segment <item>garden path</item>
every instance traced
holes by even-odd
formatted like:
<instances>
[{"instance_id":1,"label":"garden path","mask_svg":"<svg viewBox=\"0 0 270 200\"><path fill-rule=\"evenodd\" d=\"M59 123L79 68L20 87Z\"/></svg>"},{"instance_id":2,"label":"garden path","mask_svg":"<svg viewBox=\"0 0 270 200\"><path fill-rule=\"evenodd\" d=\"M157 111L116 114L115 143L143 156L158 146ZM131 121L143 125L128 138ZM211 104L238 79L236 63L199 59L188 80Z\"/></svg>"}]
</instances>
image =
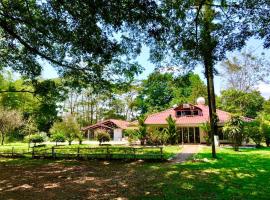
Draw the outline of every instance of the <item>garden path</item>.
<instances>
[{"instance_id":1,"label":"garden path","mask_svg":"<svg viewBox=\"0 0 270 200\"><path fill-rule=\"evenodd\" d=\"M201 145L193 145L189 144L187 145L183 145L183 149L182 149L181 153L177 154L175 158L171 160L174 163L180 163L184 162L193 155L199 152Z\"/></svg>"}]
</instances>

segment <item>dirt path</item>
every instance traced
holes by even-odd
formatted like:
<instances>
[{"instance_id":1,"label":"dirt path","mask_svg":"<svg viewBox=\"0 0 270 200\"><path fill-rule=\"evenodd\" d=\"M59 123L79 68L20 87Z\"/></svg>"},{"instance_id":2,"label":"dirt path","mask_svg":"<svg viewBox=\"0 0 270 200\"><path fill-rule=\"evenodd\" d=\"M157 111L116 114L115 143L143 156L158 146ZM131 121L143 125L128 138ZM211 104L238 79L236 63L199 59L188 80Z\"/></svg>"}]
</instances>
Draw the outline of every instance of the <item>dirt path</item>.
<instances>
[{"instance_id":1,"label":"dirt path","mask_svg":"<svg viewBox=\"0 0 270 200\"><path fill-rule=\"evenodd\" d=\"M182 150L181 153L177 154L175 158L171 161L174 163L180 163L184 162L190 157L194 154L198 153L200 149L200 145L184 145Z\"/></svg>"}]
</instances>

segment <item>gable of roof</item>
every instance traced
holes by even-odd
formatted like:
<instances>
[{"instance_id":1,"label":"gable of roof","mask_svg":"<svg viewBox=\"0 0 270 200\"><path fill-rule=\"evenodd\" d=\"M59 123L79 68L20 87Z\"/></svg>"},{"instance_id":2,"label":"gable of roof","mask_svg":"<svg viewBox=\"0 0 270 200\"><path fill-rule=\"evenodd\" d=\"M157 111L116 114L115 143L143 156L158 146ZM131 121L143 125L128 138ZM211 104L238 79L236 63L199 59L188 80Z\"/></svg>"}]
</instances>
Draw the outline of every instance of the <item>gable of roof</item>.
<instances>
[{"instance_id":1,"label":"gable of roof","mask_svg":"<svg viewBox=\"0 0 270 200\"><path fill-rule=\"evenodd\" d=\"M113 126L108 124L112 123L116 128L126 129L128 127L129 123L129 122L123 120L111 119L107 119L109 120L105 120L89 126L83 127L82 130L85 131L91 129L95 129L101 127L113 128Z\"/></svg>"}]
</instances>

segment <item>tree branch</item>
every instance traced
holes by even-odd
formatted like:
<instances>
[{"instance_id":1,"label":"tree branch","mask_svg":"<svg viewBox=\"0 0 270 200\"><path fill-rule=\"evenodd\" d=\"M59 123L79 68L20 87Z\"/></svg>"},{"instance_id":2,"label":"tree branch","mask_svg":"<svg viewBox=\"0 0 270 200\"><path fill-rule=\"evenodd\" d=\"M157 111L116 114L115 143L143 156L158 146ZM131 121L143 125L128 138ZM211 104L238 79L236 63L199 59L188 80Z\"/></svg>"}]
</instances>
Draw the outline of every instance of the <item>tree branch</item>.
<instances>
[{"instance_id":1,"label":"tree branch","mask_svg":"<svg viewBox=\"0 0 270 200\"><path fill-rule=\"evenodd\" d=\"M41 52L36 48L30 45L17 34L9 27L7 22L1 19L0 22L0 27L1 27L11 36L16 39L26 48L31 52L34 54L39 56L59 66L68 68L74 70L81 70L83 71L87 69L82 69L70 66L71 65L62 64L64 63L55 60Z\"/></svg>"}]
</instances>

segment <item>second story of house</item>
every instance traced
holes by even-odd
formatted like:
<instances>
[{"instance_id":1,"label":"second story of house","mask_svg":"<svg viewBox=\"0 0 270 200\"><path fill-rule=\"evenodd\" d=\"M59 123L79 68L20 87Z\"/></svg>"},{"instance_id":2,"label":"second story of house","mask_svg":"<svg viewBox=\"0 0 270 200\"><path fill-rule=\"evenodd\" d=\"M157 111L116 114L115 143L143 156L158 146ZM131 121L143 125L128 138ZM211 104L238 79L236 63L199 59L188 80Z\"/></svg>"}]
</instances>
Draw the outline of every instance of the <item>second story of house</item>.
<instances>
[{"instance_id":1,"label":"second story of house","mask_svg":"<svg viewBox=\"0 0 270 200\"><path fill-rule=\"evenodd\" d=\"M152 114L148 116L145 122L148 125L163 125L167 124L166 118L171 114L172 118L176 120L176 124L179 125L183 126L190 125L199 125L208 121L209 121L209 108L206 104L205 106L205 102L204 98L199 97L196 105L190 104L188 103L179 105L157 113ZM217 114L219 119L219 124L223 124L230 119L231 114L227 112L221 110L217 110Z\"/></svg>"}]
</instances>

